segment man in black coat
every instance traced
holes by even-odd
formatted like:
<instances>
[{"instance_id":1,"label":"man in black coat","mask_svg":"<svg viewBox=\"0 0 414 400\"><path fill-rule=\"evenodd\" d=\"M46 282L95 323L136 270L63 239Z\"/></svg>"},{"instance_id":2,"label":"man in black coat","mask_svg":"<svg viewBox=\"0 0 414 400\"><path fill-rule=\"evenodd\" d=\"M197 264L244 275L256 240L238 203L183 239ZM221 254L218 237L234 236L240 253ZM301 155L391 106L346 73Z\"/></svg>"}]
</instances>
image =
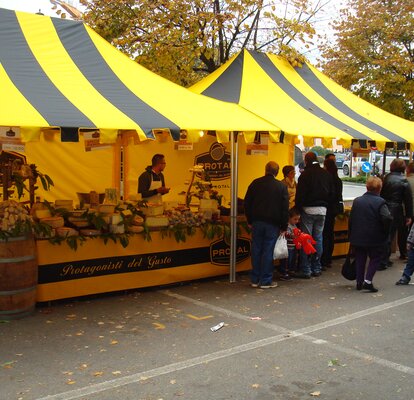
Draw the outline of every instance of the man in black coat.
<instances>
[{"instance_id":1,"label":"man in black coat","mask_svg":"<svg viewBox=\"0 0 414 400\"><path fill-rule=\"evenodd\" d=\"M249 186L244 201L245 213L248 223L252 230L252 243L251 258L252 262L251 279L251 286L265 289L278 286L273 280L273 250L279 234L287 229L288 217L288 194L286 186L280 181L276 179L279 169L279 165L275 162L271 161L266 164L265 171L265 176L255 179Z\"/></svg>"},{"instance_id":2,"label":"man in black coat","mask_svg":"<svg viewBox=\"0 0 414 400\"><path fill-rule=\"evenodd\" d=\"M406 244L408 233L408 226L410 225L413 214L413 207L411 187L404 174L406 166L403 159L396 158L391 163L390 168L390 172L384 179L381 192L381 197L385 200L393 218L393 221L390 228L390 232L388 244L388 252L384 255L384 259L382 260L378 269L382 271L393 264L390 260L391 252L391 244L395 239L398 232L398 243L401 259L406 259L407 255Z\"/></svg>"},{"instance_id":3,"label":"man in black coat","mask_svg":"<svg viewBox=\"0 0 414 400\"><path fill-rule=\"evenodd\" d=\"M314 152L308 152L305 156L305 169L300 176L298 180L295 203L301 212L301 226L303 231L311 235L317 243L315 244L316 254L308 256L302 250L300 254L300 263L301 273L297 277L308 279L312 276L320 276L322 268L321 263L321 257L323 249L323 232L326 214L328 205L331 204L334 193L334 184L332 175L321 167Z\"/></svg>"}]
</instances>

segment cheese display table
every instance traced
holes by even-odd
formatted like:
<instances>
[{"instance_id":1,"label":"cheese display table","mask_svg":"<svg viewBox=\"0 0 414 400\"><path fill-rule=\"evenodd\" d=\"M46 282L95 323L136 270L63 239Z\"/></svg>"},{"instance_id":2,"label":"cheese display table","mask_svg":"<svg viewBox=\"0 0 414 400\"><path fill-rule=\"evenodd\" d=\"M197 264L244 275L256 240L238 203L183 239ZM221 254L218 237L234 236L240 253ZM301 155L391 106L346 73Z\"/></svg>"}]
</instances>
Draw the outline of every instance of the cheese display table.
<instances>
[{"instance_id":1,"label":"cheese display table","mask_svg":"<svg viewBox=\"0 0 414 400\"><path fill-rule=\"evenodd\" d=\"M151 232L152 241L146 241L143 235L132 235L128 246L124 248L121 244L109 241L105 244L102 238L90 238L75 251L64 242L59 245L54 245L45 240L37 240L39 275L36 301L41 302L108 292L163 285L210 277L227 275L229 271L230 248L224 239L206 239L201 229L197 229L195 235L187 238L186 242L177 242L174 237L166 237L160 232ZM347 238L347 218L337 220L335 227L335 242L334 257L342 257L347 254L349 245ZM238 238L237 247L237 271L246 271L250 269L250 238L246 235Z\"/></svg>"},{"instance_id":2,"label":"cheese display table","mask_svg":"<svg viewBox=\"0 0 414 400\"><path fill-rule=\"evenodd\" d=\"M109 241L105 244L101 238L89 238L75 251L64 242L59 245L54 245L45 240L37 240L39 272L37 295L38 302L116 291L162 285L228 274L229 268L230 248L224 239L206 239L200 229L196 229L195 235L187 238L185 242L177 243L174 237L163 237L161 232L151 232L152 241L146 241L143 235L131 235L129 245L124 248L121 244ZM242 236L237 241L237 271L250 270L250 239Z\"/></svg>"}]
</instances>

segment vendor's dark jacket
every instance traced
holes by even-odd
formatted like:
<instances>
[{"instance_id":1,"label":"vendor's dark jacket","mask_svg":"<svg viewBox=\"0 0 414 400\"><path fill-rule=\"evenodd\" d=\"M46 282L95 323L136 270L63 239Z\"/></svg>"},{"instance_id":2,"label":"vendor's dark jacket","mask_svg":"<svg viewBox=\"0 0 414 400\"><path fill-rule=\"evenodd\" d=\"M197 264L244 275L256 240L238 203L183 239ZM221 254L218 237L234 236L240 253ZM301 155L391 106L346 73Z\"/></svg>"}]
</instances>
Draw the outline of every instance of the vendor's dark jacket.
<instances>
[{"instance_id":1,"label":"vendor's dark jacket","mask_svg":"<svg viewBox=\"0 0 414 400\"><path fill-rule=\"evenodd\" d=\"M288 209L289 205L287 188L282 182L278 180L271 174L266 175L256 179L249 185L244 202L245 213L248 223L251 224L257 221L266 222L279 227L283 230L287 230L288 216Z\"/></svg>"},{"instance_id":2,"label":"vendor's dark jacket","mask_svg":"<svg viewBox=\"0 0 414 400\"><path fill-rule=\"evenodd\" d=\"M158 193L157 190L149 190L151 185L151 181L161 181L163 186L165 186L165 181L162 172L158 174L154 173L151 166L148 166L145 170L140 176L138 182L138 191L142 196L143 198L147 198L155 195Z\"/></svg>"},{"instance_id":3,"label":"vendor's dark jacket","mask_svg":"<svg viewBox=\"0 0 414 400\"><path fill-rule=\"evenodd\" d=\"M351 246L364 247L375 247L386 246L388 240L389 230L392 221L392 217L384 199L378 195L372 192L366 192L365 194L355 199L353 203L349 220L349 237Z\"/></svg>"},{"instance_id":4,"label":"vendor's dark jacket","mask_svg":"<svg viewBox=\"0 0 414 400\"><path fill-rule=\"evenodd\" d=\"M413 205L411 188L409 183L403 174L398 172L391 172L385 176L381 193L381 197L385 199L386 202L392 213L396 210L403 210L401 206L404 206L404 212L405 216L409 217L413 217Z\"/></svg>"},{"instance_id":5,"label":"vendor's dark jacket","mask_svg":"<svg viewBox=\"0 0 414 400\"><path fill-rule=\"evenodd\" d=\"M296 207L300 209L304 207L316 207L320 206L327 207L333 203L335 195L335 189L333 176L323 168L321 168L318 162L315 162L310 165L307 165L302 173L299 177L296 191L295 202Z\"/></svg>"}]
</instances>

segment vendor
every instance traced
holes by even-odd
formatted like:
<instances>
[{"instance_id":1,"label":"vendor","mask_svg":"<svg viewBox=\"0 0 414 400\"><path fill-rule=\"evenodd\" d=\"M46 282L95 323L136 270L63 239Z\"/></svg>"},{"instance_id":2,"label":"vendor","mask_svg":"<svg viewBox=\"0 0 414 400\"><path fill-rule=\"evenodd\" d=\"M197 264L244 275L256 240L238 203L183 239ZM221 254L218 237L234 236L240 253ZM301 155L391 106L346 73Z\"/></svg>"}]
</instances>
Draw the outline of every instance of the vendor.
<instances>
[{"instance_id":1,"label":"vendor","mask_svg":"<svg viewBox=\"0 0 414 400\"><path fill-rule=\"evenodd\" d=\"M138 191L142 196L143 200L154 203L162 203L162 195L167 193L171 190L165 186L165 181L164 176L162 172L165 168L166 164L164 155L160 154L155 154L152 158L152 165L147 167L144 172L140 176L138 182Z\"/></svg>"}]
</instances>

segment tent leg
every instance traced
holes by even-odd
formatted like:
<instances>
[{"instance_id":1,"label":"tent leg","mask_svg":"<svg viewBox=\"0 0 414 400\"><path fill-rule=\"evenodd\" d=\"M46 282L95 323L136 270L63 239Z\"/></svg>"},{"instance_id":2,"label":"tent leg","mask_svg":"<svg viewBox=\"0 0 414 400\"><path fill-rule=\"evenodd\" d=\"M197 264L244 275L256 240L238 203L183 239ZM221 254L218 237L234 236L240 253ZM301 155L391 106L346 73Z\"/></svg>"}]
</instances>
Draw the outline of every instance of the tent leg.
<instances>
[{"instance_id":1,"label":"tent leg","mask_svg":"<svg viewBox=\"0 0 414 400\"><path fill-rule=\"evenodd\" d=\"M230 221L230 229L231 233L230 242L230 258L229 279L230 283L236 282L236 265L237 243L237 210L238 188L238 147L237 132L231 132L231 198Z\"/></svg>"}]
</instances>

